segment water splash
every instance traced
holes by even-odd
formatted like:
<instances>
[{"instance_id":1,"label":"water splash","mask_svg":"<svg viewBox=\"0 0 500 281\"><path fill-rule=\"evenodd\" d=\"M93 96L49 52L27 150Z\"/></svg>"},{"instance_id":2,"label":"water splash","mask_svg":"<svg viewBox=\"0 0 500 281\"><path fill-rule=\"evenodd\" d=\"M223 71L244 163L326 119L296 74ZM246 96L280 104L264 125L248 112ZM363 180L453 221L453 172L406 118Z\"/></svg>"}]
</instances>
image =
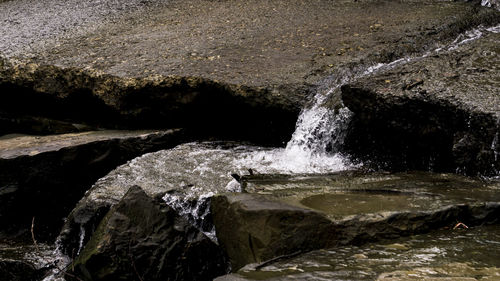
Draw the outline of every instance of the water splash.
<instances>
[{"instance_id":1,"label":"water splash","mask_svg":"<svg viewBox=\"0 0 500 281\"><path fill-rule=\"evenodd\" d=\"M59 238L58 238L55 243L56 248L55 248L50 256L51 258L51 264L53 265L51 270L42 281L65 281L65 272L67 267L72 261L72 259L64 254L63 255L61 242Z\"/></svg>"},{"instance_id":2,"label":"water splash","mask_svg":"<svg viewBox=\"0 0 500 281\"><path fill-rule=\"evenodd\" d=\"M215 194L212 192L202 193L197 199L187 197L183 194L173 193L168 193L162 198L168 206L169 206L173 209L180 215L187 219L190 223L196 227L201 231L208 237L213 241L217 241L215 230L215 226L210 222L206 219L210 212L210 200Z\"/></svg>"},{"instance_id":3,"label":"water splash","mask_svg":"<svg viewBox=\"0 0 500 281\"><path fill-rule=\"evenodd\" d=\"M83 224L81 225L80 226L80 232L79 243L79 247L77 252L77 256L78 256L83 248L84 244L85 236L85 229Z\"/></svg>"}]
</instances>

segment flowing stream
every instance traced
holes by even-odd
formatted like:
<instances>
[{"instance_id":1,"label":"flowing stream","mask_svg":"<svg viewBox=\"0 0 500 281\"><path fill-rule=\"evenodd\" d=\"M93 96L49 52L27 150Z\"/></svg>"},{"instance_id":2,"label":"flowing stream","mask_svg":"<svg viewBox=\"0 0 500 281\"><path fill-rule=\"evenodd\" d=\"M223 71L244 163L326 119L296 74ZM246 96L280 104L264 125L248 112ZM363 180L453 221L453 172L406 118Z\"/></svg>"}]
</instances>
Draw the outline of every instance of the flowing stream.
<instances>
[{"instance_id":1,"label":"flowing stream","mask_svg":"<svg viewBox=\"0 0 500 281\"><path fill-rule=\"evenodd\" d=\"M125 194L124 186L140 185L146 192L154 194L165 194L163 198L167 204L180 213L212 239L216 241L214 227L204 219L209 213L210 196L223 192L240 192L240 185L232 176L232 174L242 175L252 173L293 174L321 174L359 168L338 150L343 142L352 114L347 108L340 106L339 110L333 110L325 104L335 95L339 94L340 86L360 78L438 53L450 50L479 38L489 32L500 32L500 25L492 28L479 28L462 34L449 45L437 48L418 57L406 57L387 64L372 65L339 73L327 81L327 90L319 91L312 99L310 106L304 109L299 116L295 131L285 148L265 148L235 143L190 143L180 145L172 149L146 154L132 160L116 169L97 181L88 197L92 201L106 200L117 201ZM52 276L44 280L54 280Z\"/></svg>"}]
</instances>

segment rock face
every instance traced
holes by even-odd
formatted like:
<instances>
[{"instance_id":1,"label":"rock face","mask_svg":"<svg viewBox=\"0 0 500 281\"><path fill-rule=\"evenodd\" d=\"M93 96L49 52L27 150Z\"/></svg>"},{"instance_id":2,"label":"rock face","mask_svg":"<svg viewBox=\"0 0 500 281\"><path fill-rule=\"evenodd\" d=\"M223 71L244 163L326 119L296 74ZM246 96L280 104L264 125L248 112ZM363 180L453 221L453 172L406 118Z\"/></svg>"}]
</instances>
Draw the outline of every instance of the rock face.
<instances>
[{"instance_id":1,"label":"rock face","mask_svg":"<svg viewBox=\"0 0 500 281\"><path fill-rule=\"evenodd\" d=\"M70 257L80 249L82 242L86 243L102 218L112 205L117 204L131 186L138 185L150 196L156 198L164 198L165 202L186 218L194 225L211 237L216 234L212 233L213 225L210 218L209 209L209 202L213 194L230 191L236 191L239 185L233 190L229 184L232 180L231 172L243 173L247 168L238 168L233 162L236 155L241 155L245 151L240 145L238 150L231 143L188 143L179 145L171 149L146 154L136 158L118 167L97 181L76 205L66 219L60 235L58 239L63 253Z\"/></svg>"},{"instance_id":2,"label":"rock face","mask_svg":"<svg viewBox=\"0 0 500 281\"><path fill-rule=\"evenodd\" d=\"M41 241L53 241L59 232L63 220L82 196L96 180L118 165L134 157L152 151L171 147L184 140L181 130L171 130L169 131L138 131L134 132L114 131L102 131L42 137L16 136L5 137L0 140L0 238L15 238L31 240L30 231L31 221L35 216L35 230L36 238Z\"/></svg>"},{"instance_id":3,"label":"rock face","mask_svg":"<svg viewBox=\"0 0 500 281\"><path fill-rule=\"evenodd\" d=\"M217 245L164 204L149 197L139 187L133 186L127 193L121 201L111 209L101 222L97 230L73 264L75 270L74 274L84 280L210 280L226 272L226 264L223 254Z\"/></svg>"},{"instance_id":4,"label":"rock face","mask_svg":"<svg viewBox=\"0 0 500 281\"><path fill-rule=\"evenodd\" d=\"M500 99L498 93L500 78L498 68L500 61L500 53L498 49L500 34L483 30L484 37L474 42L457 46L438 54L432 55L342 87L342 98L346 106L355 113L353 122L347 138L348 150L363 159L374 159L376 163L388 166L393 169L433 169L439 171L456 171L471 175L496 175L500 167L500 158L496 157L500 149L498 139L500 131Z\"/></svg>"},{"instance_id":5,"label":"rock face","mask_svg":"<svg viewBox=\"0 0 500 281\"><path fill-rule=\"evenodd\" d=\"M453 227L458 221L470 226L497 223L500 212L500 196L493 190L497 187L484 188L482 183L453 177L425 174L384 176L373 174L364 176L348 174L350 186L343 184L342 175L334 176L330 179L306 178L257 178L250 181L254 194L228 194L218 195L212 198L212 213L219 243L226 252L232 265L232 270L236 271L248 263L266 265L272 259L293 256L315 249L322 249L348 245L360 245L371 242L428 232L445 227ZM474 190L472 197L465 198L464 194L470 194ZM243 180L250 180L250 176Z\"/></svg>"}]
</instances>

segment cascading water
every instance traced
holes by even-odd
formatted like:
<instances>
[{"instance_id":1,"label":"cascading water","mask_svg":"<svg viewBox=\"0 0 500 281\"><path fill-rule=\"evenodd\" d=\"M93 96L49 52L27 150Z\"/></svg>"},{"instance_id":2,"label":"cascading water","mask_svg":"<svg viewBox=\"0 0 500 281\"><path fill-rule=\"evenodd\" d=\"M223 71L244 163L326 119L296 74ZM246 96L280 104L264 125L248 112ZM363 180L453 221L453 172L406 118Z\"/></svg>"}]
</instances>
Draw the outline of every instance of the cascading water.
<instances>
[{"instance_id":1,"label":"cascading water","mask_svg":"<svg viewBox=\"0 0 500 281\"><path fill-rule=\"evenodd\" d=\"M340 108L335 110L326 105L333 95L339 95L340 86L354 80L377 72L386 70L445 51L450 51L462 45L478 39L488 32L499 33L500 26L488 28L478 28L461 34L452 42L445 46L439 47L420 56L402 58L386 64L379 64L340 73L330 81L328 90L319 92L314 96L312 104L302 111L298 119L295 131L285 148L268 149L245 146L241 146L231 150L231 160L225 167L225 177L229 180L230 173L235 172L241 174L247 173L248 168L261 173L279 173L284 174L311 173L328 173L356 168L356 166L351 163L338 151L343 143L352 114L348 109L340 104ZM192 196L188 196L183 199L177 196L175 202L171 206L178 209L184 213L195 213L196 221L203 221L203 217L197 216L195 212L186 210L187 204L178 203ZM240 189L233 187L238 184L233 179L226 187L225 191L236 191ZM204 194L212 194L222 191L219 189L207 188ZM214 154L210 161L220 162L220 158ZM166 202L173 202L171 197L168 193L164 198ZM211 231L209 236L216 237Z\"/></svg>"},{"instance_id":2,"label":"cascading water","mask_svg":"<svg viewBox=\"0 0 500 281\"><path fill-rule=\"evenodd\" d=\"M328 89L317 93L311 105L303 110L297 121L296 129L285 148L265 148L238 144L218 143L191 143L180 145L172 149L146 154L132 160L116 169L98 181L88 195L89 200L101 200L118 201L126 191L123 187L139 185L149 194L164 194L163 199L171 207L177 211L212 239L216 240L213 226L205 219L209 212L210 197L221 192L237 192L241 190L237 181L231 177L231 173L247 174L249 168L258 173L296 174L301 173L327 173L356 168L337 149L342 145L352 113L340 104L335 110L326 103L340 91L340 86L359 78L444 51L451 50L455 47L477 39L487 32L500 32L500 25L492 28L475 30L462 34L451 44L438 48L419 57L403 58L387 64L379 64L340 73L330 80ZM56 280L53 276L44 280Z\"/></svg>"}]
</instances>

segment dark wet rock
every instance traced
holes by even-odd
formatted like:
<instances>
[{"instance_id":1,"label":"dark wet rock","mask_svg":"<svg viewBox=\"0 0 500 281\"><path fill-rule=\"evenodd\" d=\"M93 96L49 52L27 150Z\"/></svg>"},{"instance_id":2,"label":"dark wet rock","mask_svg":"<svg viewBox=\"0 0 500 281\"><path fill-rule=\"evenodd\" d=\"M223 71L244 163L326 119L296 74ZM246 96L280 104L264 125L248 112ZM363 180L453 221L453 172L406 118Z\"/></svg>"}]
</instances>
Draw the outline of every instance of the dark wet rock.
<instances>
[{"instance_id":1,"label":"dark wet rock","mask_svg":"<svg viewBox=\"0 0 500 281\"><path fill-rule=\"evenodd\" d=\"M331 246L329 238L331 230L331 223L328 219L316 212L302 208L292 206L267 199L263 196L250 194L231 194L212 197L212 211L218 240L229 256L233 271L237 270L246 264L258 262L299 251L306 251Z\"/></svg>"},{"instance_id":2,"label":"dark wet rock","mask_svg":"<svg viewBox=\"0 0 500 281\"><path fill-rule=\"evenodd\" d=\"M35 216L35 227L37 238L41 241L53 241L57 235L63 223L63 219L95 181L117 166L132 158L148 152L171 147L185 140L181 130L171 130L167 131L100 131L40 137L28 136L5 136L0 141L0 239L6 237L30 240L30 229L32 220Z\"/></svg>"},{"instance_id":3,"label":"dark wet rock","mask_svg":"<svg viewBox=\"0 0 500 281\"><path fill-rule=\"evenodd\" d=\"M256 148L252 146L244 146L240 143L214 142L203 143L185 143L172 148L142 155L116 168L103 177L96 181L92 187L76 205L66 219L60 235L58 239L63 253L70 257L79 251L82 244L86 243L96 228L99 221L111 206L117 204L131 186L138 185L150 196L156 198L163 198L166 203L209 237L215 239L210 211L210 199L214 194L231 191L240 191L240 185L230 177L231 172L237 172L241 174L248 171L246 167L239 167L234 163L235 157L240 158L248 151Z\"/></svg>"},{"instance_id":4,"label":"dark wet rock","mask_svg":"<svg viewBox=\"0 0 500 281\"><path fill-rule=\"evenodd\" d=\"M455 171L471 175L497 175L500 165L498 138L500 131L500 100L498 94L500 78L498 68L500 61L500 53L498 49L499 33L489 33L483 30L487 35L474 42L460 45L441 53L430 56L342 87L342 98L345 105L355 114L346 141L348 151L363 159L370 159L377 164L389 169L430 169L438 171Z\"/></svg>"},{"instance_id":5,"label":"dark wet rock","mask_svg":"<svg viewBox=\"0 0 500 281\"><path fill-rule=\"evenodd\" d=\"M212 200L212 213L219 243L227 253L234 271L249 263L266 264L269 260L287 258L310 250L349 245L360 245L371 242L428 232L445 227L453 227L458 221L470 226L499 223L500 199L496 193L497 187L485 188L483 183L469 180L451 175L424 174L369 175L353 177L351 173L345 178L341 175L320 178L314 177L280 178L256 178L251 181L253 194L227 194L215 196Z\"/></svg>"},{"instance_id":6,"label":"dark wet rock","mask_svg":"<svg viewBox=\"0 0 500 281\"><path fill-rule=\"evenodd\" d=\"M33 265L21 261L13 260L0 260L0 281L38 281L44 274L44 272L40 272L33 267Z\"/></svg>"},{"instance_id":7,"label":"dark wet rock","mask_svg":"<svg viewBox=\"0 0 500 281\"><path fill-rule=\"evenodd\" d=\"M43 0L44 12L36 12L37 21L49 23L40 31L28 21L20 25L11 15L24 19L32 16L33 2L26 0L2 3L1 15L5 18L3 27L5 36L0 49L8 58L0 63L0 90L3 94L0 112L10 120L43 118L110 128L154 128L177 127L193 128L197 135L250 140L267 144L282 144L293 131L296 119L309 94L328 77L341 71L393 60L409 54L420 53L443 41L449 41L463 31L480 24L490 25L500 21L500 16L493 10L466 3L437 1L337 1L333 6L331 1L317 0L309 3L290 1L285 9L280 1L189 1L147 2L125 1L123 8L117 9L115 4L104 7L93 0L63 5L54 0ZM41 126L28 123L16 130L28 131ZM89 14L90 21L82 24L81 14ZM104 14L112 19L103 25ZM98 13L88 12L102 6ZM67 17L54 16L54 11ZM66 30L67 25L76 27Z\"/></svg>"},{"instance_id":8,"label":"dark wet rock","mask_svg":"<svg viewBox=\"0 0 500 281\"><path fill-rule=\"evenodd\" d=\"M121 201L111 209L100 223L98 228L73 264L75 269L72 273L84 280L211 280L215 277L225 273L227 265L222 252L211 240L162 202L149 197L140 187L134 186L129 190Z\"/></svg>"},{"instance_id":9,"label":"dark wet rock","mask_svg":"<svg viewBox=\"0 0 500 281\"><path fill-rule=\"evenodd\" d=\"M23 133L37 135L60 134L75 132L79 132L95 130L98 128L92 127L88 125L72 123L72 122L56 120L42 117L30 116L16 116L0 114L0 135L3 135L15 133Z\"/></svg>"}]
</instances>

